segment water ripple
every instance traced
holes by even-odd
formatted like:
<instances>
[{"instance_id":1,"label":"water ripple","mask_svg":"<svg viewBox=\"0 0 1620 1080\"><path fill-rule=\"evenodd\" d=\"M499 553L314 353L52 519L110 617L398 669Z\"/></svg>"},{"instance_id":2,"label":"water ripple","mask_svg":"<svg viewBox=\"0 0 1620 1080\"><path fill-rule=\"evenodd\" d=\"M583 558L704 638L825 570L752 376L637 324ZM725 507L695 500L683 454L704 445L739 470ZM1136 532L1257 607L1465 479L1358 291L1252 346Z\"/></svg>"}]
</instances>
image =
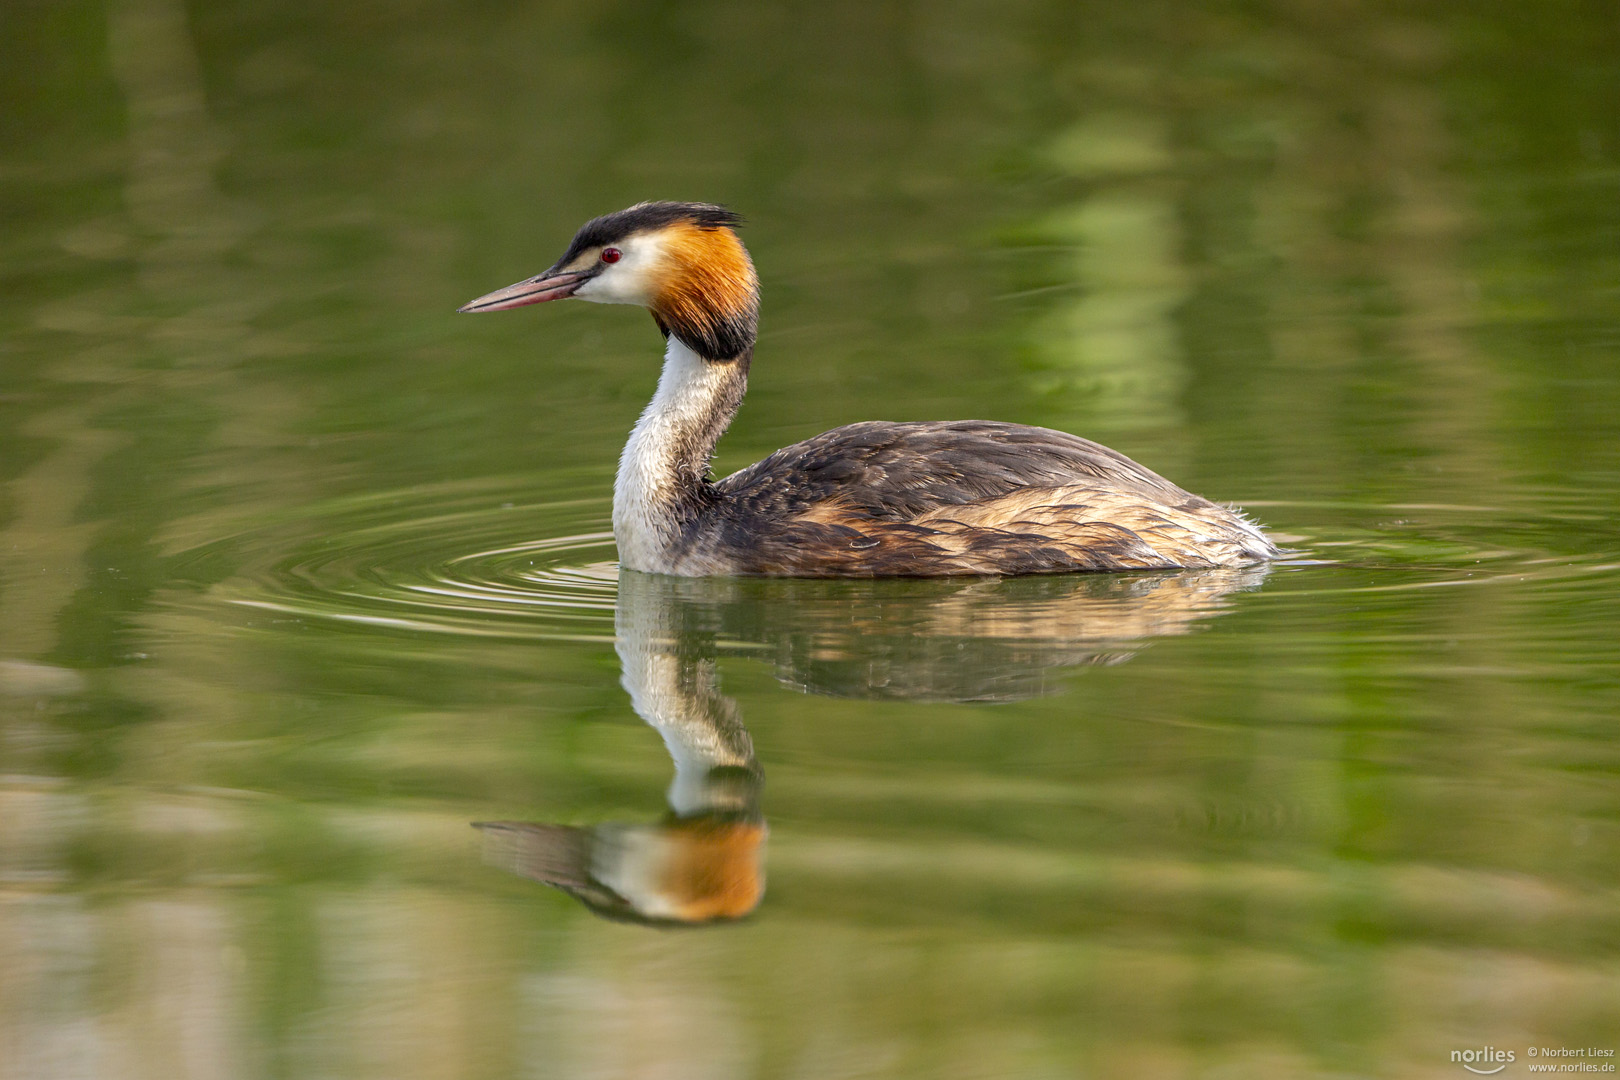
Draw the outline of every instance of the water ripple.
<instances>
[{"instance_id":1,"label":"water ripple","mask_svg":"<svg viewBox=\"0 0 1620 1080\"><path fill-rule=\"evenodd\" d=\"M289 615L413 631L531 639L611 642L618 580L606 497L522 502L515 485L489 482L387 493L314 505L296 518L236 532L175 554L176 574L208 579L215 600ZM1559 553L1556 514L1541 515L1490 507L1299 502L1266 504L1265 517L1314 523L1284 540L1296 550L1277 566L1278 599L1525 582L1560 583L1620 571L1608 553ZM844 583L786 582L697 586L710 604L735 595L808 611L817 604L879 605L903 622L924 608L936 615L972 599L972 622L983 630L1003 622L1019 629L991 636L1116 642L1177 631L1209 612L1224 593L1255 587L1266 575L1249 571L1230 581L1195 575L1094 575L986 588L984 581ZM1527 541L1524 547L1504 546L1504 535ZM1124 622L1152 614L1151 627ZM1085 630L1075 623L1083 609Z\"/></svg>"},{"instance_id":2,"label":"water ripple","mask_svg":"<svg viewBox=\"0 0 1620 1080\"><path fill-rule=\"evenodd\" d=\"M502 499L497 492L448 489L341 501L317 507L300 520L242 534L186 554L189 562L206 562L212 549L229 548L245 563L215 589L215 597L232 604L298 616L415 631L539 639L611 641L618 572L605 499L523 503Z\"/></svg>"}]
</instances>

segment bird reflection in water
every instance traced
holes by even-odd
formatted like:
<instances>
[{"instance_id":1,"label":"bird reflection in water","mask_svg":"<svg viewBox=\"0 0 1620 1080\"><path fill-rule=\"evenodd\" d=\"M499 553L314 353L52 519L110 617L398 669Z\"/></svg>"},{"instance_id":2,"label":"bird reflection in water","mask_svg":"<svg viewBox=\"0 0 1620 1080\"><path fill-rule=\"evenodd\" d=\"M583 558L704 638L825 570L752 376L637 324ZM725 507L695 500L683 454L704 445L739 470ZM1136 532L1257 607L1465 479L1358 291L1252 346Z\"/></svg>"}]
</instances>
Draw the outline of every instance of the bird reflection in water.
<instances>
[{"instance_id":1,"label":"bird reflection in water","mask_svg":"<svg viewBox=\"0 0 1620 1080\"><path fill-rule=\"evenodd\" d=\"M773 659L779 681L802 691L829 696L951 702L1010 702L1057 691L1069 667L1123 662L1154 638L1188 633L1199 620L1221 611L1231 593L1258 587L1269 571L1260 566L1173 572L995 579L849 581L673 577L622 571L616 610L616 647L633 710L661 735L675 765L667 815L655 823L606 823L588 827L522 822L480 822L488 862L569 893L604 917L657 925L694 925L736 920L753 912L763 897L766 826L761 810L762 771L735 701L719 692L716 660L726 652Z\"/></svg>"}]
</instances>

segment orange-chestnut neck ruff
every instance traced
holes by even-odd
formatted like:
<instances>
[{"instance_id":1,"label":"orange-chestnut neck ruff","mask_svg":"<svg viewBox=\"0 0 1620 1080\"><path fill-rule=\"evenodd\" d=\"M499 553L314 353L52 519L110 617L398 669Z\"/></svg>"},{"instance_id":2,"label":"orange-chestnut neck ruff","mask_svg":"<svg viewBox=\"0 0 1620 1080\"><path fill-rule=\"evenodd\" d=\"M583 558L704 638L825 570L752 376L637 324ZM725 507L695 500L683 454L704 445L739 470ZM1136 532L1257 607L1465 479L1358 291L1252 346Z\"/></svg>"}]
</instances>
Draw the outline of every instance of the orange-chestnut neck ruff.
<instances>
[{"instance_id":1,"label":"orange-chestnut neck ruff","mask_svg":"<svg viewBox=\"0 0 1620 1080\"><path fill-rule=\"evenodd\" d=\"M703 358L713 361L734 361L750 351L757 337L758 307L758 284L754 266L743 244L729 227L708 227L684 222L667 227L660 236L663 258L649 307L663 332L681 339Z\"/></svg>"}]
</instances>

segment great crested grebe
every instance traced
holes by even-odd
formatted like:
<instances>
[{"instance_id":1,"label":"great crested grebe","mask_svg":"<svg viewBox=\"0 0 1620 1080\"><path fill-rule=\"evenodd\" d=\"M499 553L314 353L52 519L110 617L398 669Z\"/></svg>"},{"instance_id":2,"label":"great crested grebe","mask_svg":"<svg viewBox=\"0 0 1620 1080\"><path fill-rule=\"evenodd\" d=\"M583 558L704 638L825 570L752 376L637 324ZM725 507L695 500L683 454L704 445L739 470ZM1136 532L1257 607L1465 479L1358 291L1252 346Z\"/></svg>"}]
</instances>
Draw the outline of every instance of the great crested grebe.
<instances>
[{"instance_id":1,"label":"great crested grebe","mask_svg":"<svg viewBox=\"0 0 1620 1080\"><path fill-rule=\"evenodd\" d=\"M720 481L708 479L712 451L743 400L757 332L758 285L751 259L733 230L741 218L725 208L703 203L647 202L586 222L552 269L463 305L461 312L495 311L570 297L647 307L668 341L656 394L636 425L622 453L614 488L613 527L622 567L684 576L739 575L834 577L1001 575L1245 565L1277 557L1276 547L1242 514L1187 492L1114 450L1073 435L1044 428L979 420L853 423L790 446Z\"/></svg>"}]
</instances>

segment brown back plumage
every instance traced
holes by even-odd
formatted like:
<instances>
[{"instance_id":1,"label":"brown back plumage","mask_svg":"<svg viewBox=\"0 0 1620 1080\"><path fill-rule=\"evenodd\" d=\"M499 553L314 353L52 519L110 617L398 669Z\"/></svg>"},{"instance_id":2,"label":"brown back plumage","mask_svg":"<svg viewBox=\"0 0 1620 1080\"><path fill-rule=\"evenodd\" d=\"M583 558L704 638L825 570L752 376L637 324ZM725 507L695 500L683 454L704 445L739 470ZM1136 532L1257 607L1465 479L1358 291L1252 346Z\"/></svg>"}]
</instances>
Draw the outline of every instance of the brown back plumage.
<instances>
[{"instance_id":1,"label":"brown back plumage","mask_svg":"<svg viewBox=\"0 0 1620 1080\"><path fill-rule=\"evenodd\" d=\"M731 566L731 572L804 576L944 576L1240 565L1276 556L1276 548L1238 513L1187 492L1116 451L1079 437L1044 428L980 421L925 423L867 422L840 428L786 448L716 484L712 521L691 535L688 555L696 564L711 558Z\"/></svg>"}]
</instances>

